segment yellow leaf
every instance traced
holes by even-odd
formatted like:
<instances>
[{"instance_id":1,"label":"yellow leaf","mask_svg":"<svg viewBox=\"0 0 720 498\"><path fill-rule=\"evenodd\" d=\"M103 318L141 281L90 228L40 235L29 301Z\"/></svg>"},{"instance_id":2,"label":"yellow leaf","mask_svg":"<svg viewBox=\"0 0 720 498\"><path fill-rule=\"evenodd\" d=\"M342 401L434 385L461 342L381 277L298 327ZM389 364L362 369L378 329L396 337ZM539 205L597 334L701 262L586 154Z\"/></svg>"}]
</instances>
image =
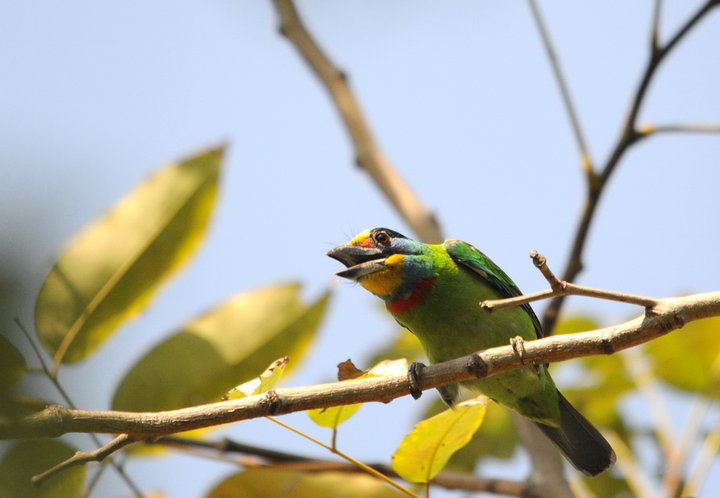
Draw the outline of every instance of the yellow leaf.
<instances>
[{"instance_id":1,"label":"yellow leaf","mask_svg":"<svg viewBox=\"0 0 720 498\"><path fill-rule=\"evenodd\" d=\"M288 356L283 357L274 361L261 375L251 380L237 386L232 389L224 396L224 400L238 399L266 392L274 387L280 379L288 362Z\"/></svg>"},{"instance_id":2,"label":"yellow leaf","mask_svg":"<svg viewBox=\"0 0 720 498\"><path fill-rule=\"evenodd\" d=\"M39 337L46 350L55 356L55 364L79 361L94 351L123 323L144 309L158 289L171 275L185 264L204 237L216 197L219 171L224 149L216 148L165 168L141 184L120 201L105 215L87 227L71 241L46 278L36 301L35 322Z\"/></svg>"},{"instance_id":3,"label":"yellow leaf","mask_svg":"<svg viewBox=\"0 0 720 498\"><path fill-rule=\"evenodd\" d=\"M375 478L365 474L353 474L342 472L319 472L305 473L297 471L279 470L258 468L248 470L232 475L219 484L208 494L208 498L314 498L321 497L344 498L392 498L404 495Z\"/></svg>"},{"instance_id":4,"label":"yellow leaf","mask_svg":"<svg viewBox=\"0 0 720 498\"><path fill-rule=\"evenodd\" d=\"M406 435L398 447L392 458L393 469L403 478L411 482L423 483L428 482L442 469L453 454L468 443L482 423L486 409L487 398L481 396L458 404L454 409L448 409L437 415L418 423L410 433Z\"/></svg>"},{"instance_id":5,"label":"yellow leaf","mask_svg":"<svg viewBox=\"0 0 720 498\"><path fill-rule=\"evenodd\" d=\"M327 294L307 306L300 300L299 285L286 284L267 287L238 295L189 323L180 331L156 346L134 365L122 381L113 399L113 409L135 411L158 411L206 403L218 399L242 378L252 378L265 370L270 362L282 356L289 356L290 362L284 373L299 365L320 324L329 299Z\"/></svg>"},{"instance_id":6,"label":"yellow leaf","mask_svg":"<svg viewBox=\"0 0 720 498\"><path fill-rule=\"evenodd\" d=\"M307 412L311 419L317 424L321 426L335 429L355 414L361 408L362 403L356 404L309 410ZM355 377L355 379L401 374L406 373L408 368L406 359L401 359L397 360L385 360L378 363L367 372Z\"/></svg>"}]
</instances>

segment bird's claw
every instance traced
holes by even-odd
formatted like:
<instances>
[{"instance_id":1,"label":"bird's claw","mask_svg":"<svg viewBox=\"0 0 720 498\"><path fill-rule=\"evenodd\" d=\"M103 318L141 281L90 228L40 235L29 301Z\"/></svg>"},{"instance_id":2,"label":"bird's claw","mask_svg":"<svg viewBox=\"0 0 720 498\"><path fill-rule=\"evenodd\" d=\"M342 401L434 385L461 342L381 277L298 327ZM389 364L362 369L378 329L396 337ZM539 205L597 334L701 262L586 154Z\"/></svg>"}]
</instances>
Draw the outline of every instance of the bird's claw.
<instances>
[{"instance_id":1,"label":"bird's claw","mask_svg":"<svg viewBox=\"0 0 720 498\"><path fill-rule=\"evenodd\" d=\"M409 365L408 370L408 376L409 390L412 397L417 400L422 396L422 390L420 387L420 380L422 376L422 372L427 366L420 362L414 362Z\"/></svg>"},{"instance_id":2,"label":"bird's claw","mask_svg":"<svg viewBox=\"0 0 720 498\"><path fill-rule=\"evenodd\" d=\"M523 337L518 335L510 339L511 345L515 354L519 359L522 365L525 365L525 354L524 341Z\"/></svg>"}]
</instances>

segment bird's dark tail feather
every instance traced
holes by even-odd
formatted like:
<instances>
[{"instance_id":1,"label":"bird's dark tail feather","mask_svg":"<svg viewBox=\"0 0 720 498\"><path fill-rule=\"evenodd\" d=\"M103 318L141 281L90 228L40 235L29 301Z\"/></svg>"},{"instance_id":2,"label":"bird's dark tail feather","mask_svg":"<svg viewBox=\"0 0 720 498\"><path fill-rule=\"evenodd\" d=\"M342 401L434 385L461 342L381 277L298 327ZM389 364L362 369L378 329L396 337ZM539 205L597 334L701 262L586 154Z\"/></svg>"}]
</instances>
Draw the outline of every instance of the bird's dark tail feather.
<instances>
[{"instance_id":1,"label":"bird's dark tail feather","mask_svg":"<svg viewBox=\"0 0 720 498\"><path fill-rule=\"evenodd\" d=\"M576 468L588 476L595 476L609 468L616 460L615 453L609 444L596 428L564 398L559 392L561 423L560 428L551 427L540 423L536 423L541 430L553 441L572 464Z\"/></svg>"}]
</instances>

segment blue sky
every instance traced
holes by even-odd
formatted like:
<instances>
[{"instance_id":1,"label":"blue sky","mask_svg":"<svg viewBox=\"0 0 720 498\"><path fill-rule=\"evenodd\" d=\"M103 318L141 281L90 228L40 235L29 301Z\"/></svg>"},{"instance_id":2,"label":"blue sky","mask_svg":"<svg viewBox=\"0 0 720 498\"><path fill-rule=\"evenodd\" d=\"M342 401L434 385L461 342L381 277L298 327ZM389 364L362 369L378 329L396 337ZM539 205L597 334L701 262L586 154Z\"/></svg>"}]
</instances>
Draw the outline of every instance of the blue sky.
<instances>
[{"instance_id":1,"label":"blue sky","mask_svg":"<svg viewBox=\"0 0 720 498\"><path fill-rule=\"evenodd\" d=\"M3 279L15 286L10 303L24 322L32 324L32 300L62 243L159 166L223 140L229 146L220 199L208 239L189 268L169 285L140 319L123 328L94 358L63 373L80 407L105 409L126 369L147 349L188 319L234 293L278 281L301 280L310 299L330 285L338 291L313 354L289 384L302 385L332 379L336 363L350 357L361 363L394 329L368 293L332 278L339 265L323 254L362 229L381 225L412 234L365 174L354 166L354 152L324 91L278 30L271 2L180 2L6 2L0 6L0 61L3 71L0 101L0 247ZM299 1L299 8L314 36L346 72L382 148L423 201L435 211L448 237L466 239L493 257L526 292L546 285L526 255L534 248L545 254L557 272L563 267L585 189L572 134L528 7L524 2L322 1ZM663 135L648 139L628 153L609 185L592 228L580 284L657 296L717 289L720 240L717 217L720 141L717 135ZM541 6L567 76L595 163L605 161L646 60L652 2L599 2L541 2ZM716 11L673 53L660 70L640 114L640 123L720 122L720 16ZM408 399L386 407L367 406L340 436L354 456L376 459L388 456L418 413ZM166 490L169 496L196 496L230 468L180 457L130 464L130 472L145 490ZM229 433L240 440L323 456L322 452L261 420L235 426ZM568 309L594 313L604 324L623 319L636 311L619 305L572 298ZM665 1L661 39L667 39L699 2ZM302 413L287 419L318 434ZM109 477L106 489L125 490ZM394 421L378 429L375 417ZM377 436L352 440L366 430ZM11 327L11 317L2 317L3 328Z\"/></svg>"}]
</instances>

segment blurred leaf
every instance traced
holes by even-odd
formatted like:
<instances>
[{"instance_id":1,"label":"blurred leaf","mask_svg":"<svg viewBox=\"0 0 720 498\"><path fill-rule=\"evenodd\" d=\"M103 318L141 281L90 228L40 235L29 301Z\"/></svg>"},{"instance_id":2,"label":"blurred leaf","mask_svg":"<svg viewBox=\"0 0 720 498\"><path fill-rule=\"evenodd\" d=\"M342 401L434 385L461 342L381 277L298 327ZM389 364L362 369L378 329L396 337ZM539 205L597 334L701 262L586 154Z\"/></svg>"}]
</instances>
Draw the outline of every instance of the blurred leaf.
<instances>
[{"instance_id":1,"label":"blurred leaf","mask_svg":"<svg viewBox=\"0 0 720 498\"><path fill-rule=\"evenodd\" d=\"M344 498L393 498L404 495L375 478L365 474L356 474L340 472L321 472L305 473L294 471L278 470L258 468L244 471L230 476L213 489L206 497L211 498L314 498L321 497Z\"/></svg>"},{"instance_id":2,"label":"blurred leaf","mask_svg":"<svg viewBox=\"0 0 720 498\"><path fill-rule=\"evenodd\" d=\"M447 470L472 473L480 459L487 457L493 457L503 459L508 459L512 457L519 442L516 428L508 409L494 402L488 402L485 416L480 427L475 433L469 443L456 452L451 458L446 466ZM437 404L445 406L442 401L438 400Z\"/></svg>"},{"instance_id":3,"label":"blurred leaf","mask_svg":"<svg viewBox=\"0 0 720 498\"><path fill-rule=\"evenodd\" d=\"M147 353L125 376L114 396L113 409L136 411L158 411L205 403L218 399L242 378L251 378L264 371L269 363L282 356L288 356L289 362L286 373L298 366L317 330L325 311L329 296L325 295L309 306L300 301L299 285L287 284L268 287L236 296L208 313L196 319Z\"/></svg>"},{"instance_id":4,"label":"blurred leaf","mask_svg":"<svg viewBox=\"0 0 720 498\"><path fill-rule=\"evenodd\" d=\"M449 409L429 419L419 422L409 434L405 436L392 458L393 469L402 477L411 482L428 483L445 465L453 453L468 443L475 432L483 421L487 400L484 396L458 403L454 409Z\"/></svg>"},{"instance_id":5,"label":"blurred leaf","mask_svg":"<svg viewBox=\"0 0 720 498\"><path fill-rule=\"evenodd\" d=\"M720 397L720 362L719 358L720 348L720 318L711 318L688 323L681 330L675 331L647 344L645 349L650 357L653 370L657 376L672 386L684 390L702 394L716 398Z\"/></svg>"},{"instance_id":6,"label":"blurred leaf","mask_svg":"<svg viewBox=\"0 0 720 498\"><path fill-rule=\"evenodd\" d=\"M635 390L636 386L626 368L622 357L617 354L585 357L578 361L551 367L557 378L561 378L568 371L572 372L572 377L578 380L576 384L569 387L563 387L561 391L579 411L595 424L602 427L610 427L614 429L626 440L628 433L628 428L624 423L619 411L619 404L625 395ZM558 333L571 333L598 329L601 325L593 319L585 316L573 316L568 318L563 318L558 324L557 329Z\"/></svg>"},{"instance_id":7,"label":"blurred leaf","mask_svg":"<svg viewBox=\"0 0 720 498\"><path fill-rule=\"evenodd\" d=\"M68 498L81 496L86 472L85 465L75 466L58 473L44 482L42 486L36 487L32 484L31 479L34 475L41 473L73 455L76 450L60 441L55 439L34 439L18 442L6 452L0 461L0 495L4 498Z\"/></svg>"},{"instance_id":8,"label":"blurred leaf","mask_svg":"<svg viewBox=\"0 0 720 498\"><path fill-rule=\"evenodd\" d=\"M288 362L287 355L277 360L276 360L259 376L233 388L222 398L225 400L239 399L266 392L274 387L280 379Z\"/></svg>"},{"instance_id":9,"label":"blurred leaf","mask_svg":"<svg viewBox=\"0 0 720 498\"><path fill-rule=\"evenodd\" d=\"M590 317L582 315L575 315L567 317L563 316L558 322L553 332L554 335L582 332L593 330L600 328L600 324L594 319Z\"/></svg>"},{"instance_id":10,"label":"blurred leaf","mask_svg":"<svg viewBox=\"0 0 720 498\"><path fill-rule=\"evenodd\" d=\"M23 374L26 369L26 362L21 352L6 338L0 334L0 393L7 391L14 386Z\"/></svg>"},{"instance_id":11,"label":"blurred leaf","mask_svg":"<svg viewBox=\"0 0 720 498\"><path fill-rule=\"evenodd\" d=\"M409 362L416 361L423 361L426 357L424 351L420 342L415 335L403 328L397 328L391 343L379 349L371 358L367 363L370 364L376 364L383 360L399 358L406 358Z\"/></svg>"},{"instance_id":12,"label":"blurred leaf","mask_svg":"<svg viewBox=\"0 0 720 498\"><path fill-rule=\"evenodd\" d=\"M594 477L582 477L583 484L597 497L612 497L631 498L635 495L629 486L625 478L619 477L612 472L606 472Z\"/></svg>"},{"instance_id":13,"label":"blurred leaf","mask_svg":"<svg viewBox=\"0 0 720 498\"><path fill-rule=\"evenodd\" d=\"M317 424L323 427L335 429L351 417L362 407L362 403L309 410L307 412L310 418ZM407 362L404 358L399 360L385 360L378 363L367 372L346 380L374 377L401 374L406 373L408 368ZM347 361L338 365L340 372L348 368ZM352 373L363 372L355 368Z\"/></svg>"},{"instance_id":14,"label":"blurred leaf","mask_svg":"<svg viewBox=\"0 0 720 498\"><path fill-rule=\"evenodd\" d=\"M163 169L137 187L114 206L106 215L89 225L71 241L46 278L36 302L35 320L39 338L46 349L55 356L55 363L79 361L94 351L119 326L145 308L161 285L176 271L186 263L204 236L216 198L218 178L223 149L217 148Z\"/></svg>"}]
</instances>

